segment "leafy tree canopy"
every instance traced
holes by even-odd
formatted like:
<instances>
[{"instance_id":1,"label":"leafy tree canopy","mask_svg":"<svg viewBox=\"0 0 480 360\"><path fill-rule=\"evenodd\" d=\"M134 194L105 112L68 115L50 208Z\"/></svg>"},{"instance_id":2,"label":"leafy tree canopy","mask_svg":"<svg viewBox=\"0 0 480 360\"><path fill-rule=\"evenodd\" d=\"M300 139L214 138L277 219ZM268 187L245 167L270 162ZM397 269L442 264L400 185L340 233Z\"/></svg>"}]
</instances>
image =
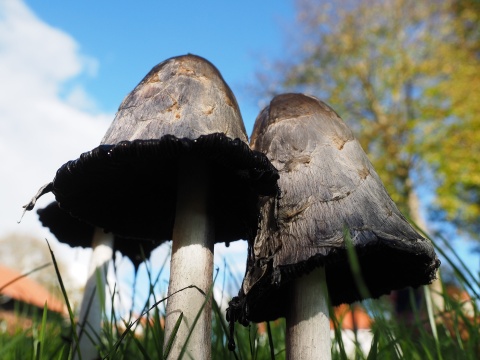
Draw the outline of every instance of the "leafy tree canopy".
<instances>
[{"instance_id":1,"label":"leafy tree canopy","mask_svg":"<svg viewBox=\"0 0 480 360\"><path fill-rule=\"evenodd\" d=\"M301 37L294 41L298 45L292 61L278 64L272 77L279 83L269 83L273 92L300 91L314 94L333 106L354 130L393 198L403 212L417 220L418 214L415 188L426 173L432 174L437 198L435 204L438 210L462 229L471 231L480 218L480 160L480 124L477 116L480 105L479 90L478 0L428 0L424 1L404 0L355 0L331 1L297 0L297 28L302 30Z\"/></svg>"}]
</instances>

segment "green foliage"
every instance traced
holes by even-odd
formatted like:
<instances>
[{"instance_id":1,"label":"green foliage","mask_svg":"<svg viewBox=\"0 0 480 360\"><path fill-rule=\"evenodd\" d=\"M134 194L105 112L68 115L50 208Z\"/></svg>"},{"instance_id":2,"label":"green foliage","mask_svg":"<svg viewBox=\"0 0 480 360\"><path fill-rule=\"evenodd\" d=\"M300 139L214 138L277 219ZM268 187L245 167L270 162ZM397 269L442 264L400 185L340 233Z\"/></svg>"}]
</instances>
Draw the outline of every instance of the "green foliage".
<instances>
[{"instance_id":1,"label":"green foliage","mask_svg":"<svg viewBox=\"0 0 480 360\"><path fill-rule=\"evenodd\" d=\"M17 306L15 310L15 315L18 321L17 326L11 327L0 331L0 358L3 360L26 359L67 359L70 351L70 344L61 337L68 332L68 326L58 314L50 312L44 307L43 312L31 306Z\"/></svg>"},{"instance_id":2,"label":"green foliage","mask_svg":"<svg viewBox=\"0 0 480 360\"><path fill-rule=\"evenodd\" d=\"M340 319L332 317L335 336L332 346L333 359L432 359L477 359L480 352L480 281L461 261L445 239L437 238L436 248L443 256L453 272L448 282L443 282L440 293L445 301L445 309L436 312L430 300L434 291L426 287L421 292L425 293L421 302L416 301L412 290L410 295L411 317L406 317L396 313L389 297L365 301L361 304L374 320L371 330L372 336L370 350L364 353L357 341L361 334L356 330L352 331L355 346L350 351L341 332ZM98 349L102 358L113 359L156 359L164 357L162 320L164 313L160 306L165 301L155 295L157 277L151 277L151 295L145 305L145 311L140 318L130 317L122 321L112 312L104 315L103 333L98 341ZM16 314L20 317L29 316L32 320L32 326L0 330L0 356L1 360L26 359L71 359L74 341L73 328L70 319L57 316L44 310L27 314L22 308L16 308ZM225 311L213 300L212 354L214 359L273 359L285 359L285 322L283 318L269 324L252 324L246 327L236 324L235 329L236 351L232 352L227 349L229 327L225 319ZM350 247L351 268L361 283L361 274L356 262L355 250ZM469 293L471 298L460 295Z\"/></svg>"},{"instance_id":3,"label":"green foliage","mask_svg":"<svg viewBox=\"0 0 480 360\"><path fill-rule=\"evenodd\" d=\"M320 2L321 1L299 1L299 21L306 33L300 61L289 68L284 83L287 89L301 90L315 94L333 106L352 127L381 177L393 199L405 214L411 213L408 201L412 189L411 174L420 162L418 143L424 138L421 132L426 120L421 109L438 106L424 100L423 95L433 79L424 77L424 63L435 51L430 35L441 30L436 29L430 2L419 2L404 0L386 2L381 0L365 1Z\"/></svg>"},{"instance_id":4,"label":"green foliage","mask_svg":"<svg viewBox=\"0 0 480 360\"><path fill-rule=\"evenodd\" d=\"M337 1L297 0L298 25L295 30L304 30L295 40L298 46L291 62L277 64L278 71L261 81L274 87L274 92L299 91L313 94L330 104L353 129L396 204L405 215L417 219L418 213L412 201L415 188L427 169L434 177L434 183L438 184L436 205L461 227L477 234L480 215L480 126L478 114L480 110L480 79L478 70L480 59L479 0L420 1L408 0L347 0Z\"/></svg>"},{"instance_id":5,"label":"green foliage","mask_svg":"<svg viewBox=\"0 0 480 360\"><path fill-rule=\"evenodd\" d=\"M450 119L446 125L437 128L433 133L434 137L425 149L430 153L429 160L433 165L439 178L437 203L438 207L443 210L446 219L456 224L458 228L478 238L480 231L480 163L478 159L480 152L480 78L479 68L480 64L480 0L457 0L451 2L450 10L450 18L449 41L444 41L438 48L438 57L431 62L437 62L433 67L441 68L444 76L437 85L433 93L429 94L433 102L436 98L447 99L449 106L445 115Z\"/></svg>"},{"instance_id":6,"label":"green foliage","mask_svg":"<svg viewBox=\"0 0 480 360\"><path fill-rule=\"evenodd\" d=\"M447 305L447 312L433 317L433 327L430 323L425 304L414 310L414 322L407 322L400 318L396 318L387 298L364 303L371 313L377 313L372 327L373 337L370 353L363 354L358 347L356 353L348 358L365 359L403 359L407 353L409 359L477 359L480 341L480 316L478 307L472 302L471 316L465 313L465 302L445 294ZM43 326L41 317L34 319L34 325L31 330L18 329L14 334L0 333L0 355L2 359L70 359L71 330L62 319L48 317ZM263 326L253 324L248 327L236 326L235 335L237 347L236 352L230 352L227 347L227 335L224 327L219 323L225 321L222 314L216 312L212 332L212 353L214 359L271 359L269 343ZM126 330L126 335L120 330L111 331L114 326L104 330L104 336L110 336L109 340L104 338L100 346L102 355L110 359L157 359L160 355L158 351L158 335L154 329L155 322L147 323L142 336L138 327ZM285 359L284 345L285 323L282 319L271 324L275 359ZM336 331L337 336L333 343L332 355L334 359L347 359L338 325ZM123 335L119 349L108 348L107 344L114 344ZM436 336L433 335L432 328L436 328ZM391 336L387 336L386 329Z\"/></svg>"}]
</instances>

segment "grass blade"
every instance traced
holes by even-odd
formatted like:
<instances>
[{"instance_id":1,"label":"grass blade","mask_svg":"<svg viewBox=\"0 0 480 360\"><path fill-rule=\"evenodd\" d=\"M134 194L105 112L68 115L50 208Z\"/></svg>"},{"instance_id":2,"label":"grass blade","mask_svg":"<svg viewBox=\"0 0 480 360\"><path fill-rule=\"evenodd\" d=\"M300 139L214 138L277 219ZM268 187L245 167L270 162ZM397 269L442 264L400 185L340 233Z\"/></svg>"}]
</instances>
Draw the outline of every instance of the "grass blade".
<instances>
[{"instance_id":1,"label":"grass blade","mask_svg":"<svg viewBox=\"0 0 480 360\"><path fill-rule=\"evenodd\" d=\"M367 357L367 360L375 360L377 359L378 347L379 336L379 332L378 330L374 332L371 347Z\"/></svg>"},{"instance_id":2,"label":"grass blade","mask_svg":"<svg viewBox=\"0 0 480 360\"><path fill-rule=\"evenodd\" d=\"M41 325L39 337L39 343L38 347L39 347L37 354L37 359L43 359L43 351L45 347L45 340L46 328L47 320L48 306L47 302L45 302L43 312Z\"/></svg>"},{"instance_id":3,"label":"grass blade","mask_svg":"<svg viewBox=\"0 0 480 360\"><path fill-rule=\"evenodd\" d=\"M271 328L270 321L267 321L267 328L268 340L270 351L270 357L272 360L276 359L275 358L274 346L273 341Z\"/></svg>"},{"instance_id":4,"label":"grass blade","mask_svg":"<svg viewBox=\"0 0 480 360\"><path fill-rule=\"evenodd\" d=\"M168 356L170 352L175 338L182 321L183 317L183 312L181 312L179 317L176 322L171 335L168 340L166 346L164 350L164 354L163 359L167 359ZM183 351L180 355L180 358L183 354ZM187 341L188 343L188 339L187 337Z\"/></svg>"},{"instance_id":5,"label":"grass blade","mask_svg":"<svg viewBox=\"0 0 480 360\"><path fill-rule=\"evenodd\" d=\"M201 292L203 293L203 291L196 286L194 285L190 285L181 289L180 289L166 297L156 302L149 308L143 312L141 314L137 319L128 325L126 330L123 332L118 340L110 351L103 359L107 359L109 357L118 350L119 347L123 340L129 332L133 326L134 326L140 321L142 317L148 314L151 310L155 309L158 305L162 303L172 296L186 289L195 288Z\"/></svg>"},{"instance_id":6,"label":"grass blade","mask_svg":"<svg viewBox=\"0 0 480 360\"><path fill-rule=\"evenodd\" d=\"M425 299L426 301L428 318L430 323L430 325L435 342L435 346L437 351L437 358L441 360L443 359L442 357L442 353L440 349L439 339L437 330L437 326L435 320L433 305L431 295L430 289L428 286L424 286Z\"/></svg>"},{"instance_id":7,"label":"grass blade","mask_svg":"<svg viewBox=\"0 0 480 360\"><path fill-rule=\"evenodd\" d=\"M23 278L28 276L33 273L38 271L44 268L53 265L49 263L46 263L34 269L15 278L4 284L0 287L0 293L7 287L17 281Z\"/></svg>"},{"instance_id":8,"label":"grass blade","mask_svg":"<svg viewBox=\"0 0 480 360\"><path fill-rule=\"evenodd\" d=\"M207 294L204 293L201 289L196 286L191 285L202 293L204 296L205 294L205 299L202 305L193 322L188 335L186 339L185 343L179 356L180 360L183 356L186 349L186 345L188 342L197 323L207 303L211 300L213 292L213 290L218 274L218 267L216 270L216 274L213 281L211 286Z\"/></svg>"},{"instance_id":9,"label":"grass blade","mask_svg":"<svg viewBox=\"0 0 480 360\"><path fill-rule=\"evenodd\" d=\"M65 300L69 316L70 321L72 326L72 333L74 341L75 348L77 348L77 352L79 360L83 360L82 359L80 351L78 347L79 341L76 330L76 324L75 326L74 316L68 297L57 263L53 252L47 239L45 239L47 243L55 270L60 286L63 296Z\"/></svg>"}]
</instances>

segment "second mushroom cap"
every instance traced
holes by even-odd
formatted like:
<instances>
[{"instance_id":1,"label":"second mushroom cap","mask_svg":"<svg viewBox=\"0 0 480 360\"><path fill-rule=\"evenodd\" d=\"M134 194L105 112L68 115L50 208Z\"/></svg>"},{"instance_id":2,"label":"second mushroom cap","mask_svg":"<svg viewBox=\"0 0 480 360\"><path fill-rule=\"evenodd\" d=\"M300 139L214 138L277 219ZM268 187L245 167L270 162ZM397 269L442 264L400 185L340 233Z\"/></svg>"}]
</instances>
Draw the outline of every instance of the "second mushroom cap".
<instances>
[{"instance_id":1,"label":"second mushroom cap","mask_svg":"<svg viewBox=\"0 0 480 360\"><path fill-rule=\"evenodd\" d=\"M266 154L279 171L281 198L264 198L262 203L260 228L254 241L250 242L246 274L238 297L230 303L229 318L245 323L272 320L285 315L288 305L290 282L320 266L325 267L328 291L332 305L355 302L364 298L349 265L344 232L349 235L360 262L361 273L370 296L375 298L394 290L409 286L416 287L430 283L435 277L439 262L431 242L418 234L398 210L354 135L333 109L318 99L301 94L284 94L275 97L257 118L251 140L251 147Z\"/></svg>"}]
</instances>

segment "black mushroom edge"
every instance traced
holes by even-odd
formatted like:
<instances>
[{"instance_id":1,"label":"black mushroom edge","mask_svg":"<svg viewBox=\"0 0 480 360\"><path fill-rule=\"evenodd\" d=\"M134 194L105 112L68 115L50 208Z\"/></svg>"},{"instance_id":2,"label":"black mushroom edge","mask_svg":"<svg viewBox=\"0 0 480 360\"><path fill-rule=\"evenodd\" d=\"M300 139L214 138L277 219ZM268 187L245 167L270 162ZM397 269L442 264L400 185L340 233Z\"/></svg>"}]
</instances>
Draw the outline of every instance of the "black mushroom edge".
<instances>
[{"instance_id":1,"label":"black mushroom edge","mask_svg":"<svg viewBox=\"0 0 480 360\"><path fill-rule=\"evenodd\" d=\"M175 212L178 167L182 162L182 158L187 156L206 162L209 169L211 195L209 207L215 218L215 242L224 242L228 245L230 241L253 238L258 225L258 196L276 196L279 192L277 182L279 174L264 154L251 150L241 139L232 139L221 133L200 136L196 139L178 138L171 135L165 135L159 139L145 140L123 141L115 145L101 145L90 151L82 154L77 160L69 161L58 170L53 182L44 186L25 208L30 211L34 206L37 198L50 191L55 195L60 207L71 215L116 235L129 238L158 241L171 239Z\"/></svg>"},{"instance_id":2,"label":"black mushroom edge","mask_svg":"<svg viewBox=\"0 0 480 360\"><path fill-rule=\"evenodd\" d=\"M247 269L252 272L257 271L262 272L266 268L265 272L251 288L246 296L241 289L238 297L233 298L227 310L227 321L237 321L246 327L251 321L260 322L274 320L285 315L289 302L289 283L296 278L305 274L320 266L325 266L326 276L330 302L333 307L345 303L349 304L365 299L349 264L347 248L324 248L325 251L297 264L280 266L274 271L271 259L261 266L257 265L247 265ZM364 245L359 244L352 233L352 239L358 259L361 271L360 275L366 286L369 298L376 298L388 294L392 291L410 286L414 288L429 283L433 281L440 263L430 244L424 241L418 241L413 245L400 239L383 239L381 235L371 232L356 235L369 238Z\"/></svg>"},{"instance_id":3,"label":"black mushroom edge","mask_svg":"<svg viewBox=\"0 0 480 360\"><path fill-rule=\"evenodd\" d=\"M48 228L53 235L62 243L66 244L72 247L79 247L88 248L92 247L92 241L94 233L94 227L78 219L71 216L66 212L59 208L58 203L55 201L45 207L37 210L40 221L44 227ZM137 241L120 237L115 237L113 246L114 254L118 251L124 256L128 257L132 262L136 271L142 262L149 258L151 253L160 243L153 241Z\"/></svg>"}]
</instances>

